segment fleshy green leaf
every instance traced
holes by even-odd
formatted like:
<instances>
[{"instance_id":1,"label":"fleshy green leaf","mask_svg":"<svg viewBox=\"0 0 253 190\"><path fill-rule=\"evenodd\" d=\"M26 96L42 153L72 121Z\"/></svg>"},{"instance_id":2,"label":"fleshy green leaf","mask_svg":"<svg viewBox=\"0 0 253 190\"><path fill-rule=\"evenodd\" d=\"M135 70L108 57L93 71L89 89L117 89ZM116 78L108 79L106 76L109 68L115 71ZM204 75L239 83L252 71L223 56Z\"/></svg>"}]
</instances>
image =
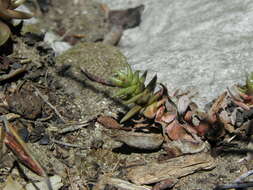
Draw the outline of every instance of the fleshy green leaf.
<instances>
[{"instance_id":1,"label":"fleshy green leaf","mask_svg":"<svg viewBox=\"0 0 253 190\"><path fill-rule=\"evenodd\" d=\"M120 123L122 123L126 121L133 116L139 112L142 108L141 106L137 105L135 106L121 119Z\"/></svg>"},{"instance_id":2,"label":"fleshy green leaf","mask_svg":"<svg viewBox=\"0 0 253 190\"><path fill-rule=\"evenodd\" d=\"M246 82L247 94L249 95L253 95L253 72L251 72L247 77Z\"/></svg>"},{"instance_id":3,"label":"fleshy green leaf","mask_svg":"<svg viewBox=\"0 0 253 190\"><path fill-rule=\"evenodd\" d=\"M114 96L131 95L129 94L131 94L136 90L137 86L138 85L134 85L126 88L119 89L118 91Z\"/></svg>"}]
</instances>

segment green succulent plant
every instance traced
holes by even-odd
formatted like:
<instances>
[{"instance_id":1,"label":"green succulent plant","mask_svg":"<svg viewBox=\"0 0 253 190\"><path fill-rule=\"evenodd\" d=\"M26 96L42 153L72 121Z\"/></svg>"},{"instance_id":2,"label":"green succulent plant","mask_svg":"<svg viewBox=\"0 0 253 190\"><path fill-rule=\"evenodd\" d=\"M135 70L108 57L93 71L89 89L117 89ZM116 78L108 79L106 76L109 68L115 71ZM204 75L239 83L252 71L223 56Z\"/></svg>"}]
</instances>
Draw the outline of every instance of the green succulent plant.
<instances>
[{"instance_id":1,"label":"green succulent plant","mask_svg":"<svg viewBox=\"0 0 253 190\"><path fill-rule=\"evenodd\" d=\"M157 78L156 74L146 86L145 83L147 72L146 70L141 76L139 71L133 71L128 63L125 70L118 71L109 79L111 83L115 86L120 88L114 96L118 97L122 100L124 104L128 105L132 104L133 106L120 121L122 123L129 119L136 114L140 112L146 116L146 117L150 118L154 117L155 112L163 102L164 104L163 97L167 92L164 86L159 91L155 92L155 88L157 85Z\"/></svg>"},{"instance_id":2,"label":"green succulent plant","mask_svg":"<svg viewBox=\"0 0 253 190\"><path fill-rule=\"evenodd\" d=\"M238 88L241 92L251 96L253 95L253 72L251 72L251 73L247 75L246 79L245 84L244 86L239 86Z\"/></svg>"},{"instance_id":3,"label":"green succulent plant","mask_svg":"<svg viewBox=\"0 0 253 190\"><path fill-rule=\"evenodd\" d=\"M12 19L28 19L32 17L32 15L28 13L22 12L17 10L13 10L15 9L25 2L25 0L0 0L0 46L2 46L9 38L11 34L11 31L8 25L6 24Z\"/></svg>"},{"instance_id":4,"label":"green succulent plant","mask_svg":"<svg viewBox=\"0 0 253 190\"><path fill-rule=\"evenodd\" d=\"M141 76L139 71L133 71L129 64L127 64L125 69L115 72L109 80L105 80L91 74L83 68L80 69L85 75L89 79L95 82L105 85L113 87L117 87L120 89L113 96L120 98L125 105L131 105L131 108L125 115L121 120L120 123L122 123L126 121L136 114L141 112L145 117L150 119L154 118L159 107L164 104L168 97L167 90L165 86L160 83L161 87L158 91L154 91L157 85L157 76L155 75L146 86L145 83L147 72L146 70Z\"/></svg>"},{"instance_id":5,"label":"green succulent plant","mask_svg":"<svg viewBox=\"0 0 253 190\"><path fill-rule=\"evenodd\" d=\"M247 77L246 82L247 94L249 95L253 95L253 72L251 72Z\"/></svg>"}]
</instances>

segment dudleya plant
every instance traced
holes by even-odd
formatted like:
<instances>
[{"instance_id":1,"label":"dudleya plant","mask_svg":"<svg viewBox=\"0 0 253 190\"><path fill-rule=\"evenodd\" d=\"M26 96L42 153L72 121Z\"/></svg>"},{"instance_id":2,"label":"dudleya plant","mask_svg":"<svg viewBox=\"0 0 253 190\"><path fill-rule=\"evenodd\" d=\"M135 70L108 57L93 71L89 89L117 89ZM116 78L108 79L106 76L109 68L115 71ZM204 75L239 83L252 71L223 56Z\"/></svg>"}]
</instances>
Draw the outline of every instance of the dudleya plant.
<instances>
[{"instance_id":1,"label":"dudleya plant","mask_svg":"<svg viewBox=\"0 0 253 190\"><path fill-rule=\"evenodd\" d=\"M9 23L11 19L28 19L32 17L32 15L31 14L16 10L14 10L26 1L24 0L0 0L0 46L4 44L9 38L11 34L11 31L7 23Z\"/></svg>"},{"instance_id":2,"label":"dudleya plant","mask_svg":"<svg viewBox=\"0 0 253 190\"><path fill-rule=\"evenodd\" d=\"M113 95L121 99L125 105L131 105L131 108L120 121L121 123L126 121L136 114L141 113L147 118L154 118L159 107L165 103L167 94L167 89L161 84L161 89L155 92L155 89L157 85L157 76L154 76L149 83L145 85L146 76L148 75L146 70L141 76L139 71L133 71L131 67L127 64L125 69L118 71L107 81L103 80L93 76L84 69L82 69L83 73L91 80L101 83L105 85L121 88Z\"/></svg>"}]
</instances>

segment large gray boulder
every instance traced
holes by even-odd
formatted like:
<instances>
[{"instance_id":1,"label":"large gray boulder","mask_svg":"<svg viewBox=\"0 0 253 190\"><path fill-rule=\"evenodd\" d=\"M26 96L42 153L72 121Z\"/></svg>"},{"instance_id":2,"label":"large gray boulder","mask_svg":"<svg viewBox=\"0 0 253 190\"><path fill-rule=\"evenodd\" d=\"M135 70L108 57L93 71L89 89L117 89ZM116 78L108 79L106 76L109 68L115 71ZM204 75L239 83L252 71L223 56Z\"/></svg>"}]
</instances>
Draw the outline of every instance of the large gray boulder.
<instances>
[{"instance_id":1,"label":"large gray boulder","mask_svg":"<svg viewBox=\"0 0 253 190\"><path fill-rule=\"evenodd\" d=\"M253 70L253 1L249 0L148 0L100 0L114 9L118 9L136 6L140 4L145 4L145 9L143 13L142 22L139 27L125 31L120 43L120 46L127 57L130 64L134 65L134 68L143 70L148 69L152 75L157 73L160 81L167 84L171 92L177 88L184 89L196 89L199 93L197 98L198 104L203 105L210 101L232 84L245 81L245 73Z\"/></svg>"}]
</instances>

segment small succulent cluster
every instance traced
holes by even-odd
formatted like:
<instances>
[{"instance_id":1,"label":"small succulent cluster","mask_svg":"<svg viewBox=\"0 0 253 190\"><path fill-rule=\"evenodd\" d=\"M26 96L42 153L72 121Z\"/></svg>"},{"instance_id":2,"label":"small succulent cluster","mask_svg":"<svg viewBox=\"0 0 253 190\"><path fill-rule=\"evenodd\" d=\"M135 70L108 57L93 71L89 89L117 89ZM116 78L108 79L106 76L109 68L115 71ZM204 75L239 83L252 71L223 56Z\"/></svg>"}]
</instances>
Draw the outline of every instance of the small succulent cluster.
<instances>
[{"instance_id":1,"label":"small succulent cluster","mask_svg":"<svg viewBox=\"0 0 253 190\"><path fill-rule=\"evenodd\" d=\"M13 19L28 19L32 17L32 15L28 13L22 12L17 10L13 10L15 9L25 2L25 0L0 0L0 46L2 46L9 38L11 34L11 31L8 25L10 20Z\"/></svg>"},{"instance_id":2,"label":"small succulent cluster","mask_svg":"<svg viewBox=\"0 0 253 190\"><path fill-rule=\"evenodd\" d=\"M133 72L129 64L126 68L127 69L116 72L110 79L110 82L115 86L120 88L115 95L124 101L122 102L127 105L133 105L129 112L121 119L121 123L127 120L137 113L142 113L145 117L150 118L154 118L156 112L161 105L165 103L165 96L167 95L167 91L165 87L161 85L163 87L155 93L155 88L157 85L157 76L154 76L149 83L145 85L146 76L148 75L146 70L141 76L139 71Z\"/></svg>"},{"instance_id":3,"label":"small succulent cluster","mask_svg":"<svg viewBox=\"0 0 253 190\"><path fill-rule=\"evenodd\" d=\"M85 68L81 68L82 73L90 80L107 86L116 87L120 88L114 96L120 98L125 105L128 105L132 108L125 115L121 120L120 123L122 123L132 118L135 114L139 113L143 114L146 118L153 119L160 113L164 112L164 106L166 101L169 101L172 105L176 107L176 105L170 99L167 92L167 88L163 84L159 84L161 88L157 91L154 90L157 86L157 76L155 75L146 86L145 83L147 72L146 70L141 76L139 71L133 71L129 64L126 64L126 69L118 71L111 76L108 80L103 79L88 72Z\"/></svg>"},{"instance_id":4,"label":"small succulent cluster","mask_svg":"<svg viewBox=\"0 0 253 190\"><path fill-rule=\"evenodd\" d=\"M241 92L251 96L253 95L253 72L249 74L248 73L246 80L245 85L241 87L238 87L238 88Z\"/></svg>"}]
</instances>

